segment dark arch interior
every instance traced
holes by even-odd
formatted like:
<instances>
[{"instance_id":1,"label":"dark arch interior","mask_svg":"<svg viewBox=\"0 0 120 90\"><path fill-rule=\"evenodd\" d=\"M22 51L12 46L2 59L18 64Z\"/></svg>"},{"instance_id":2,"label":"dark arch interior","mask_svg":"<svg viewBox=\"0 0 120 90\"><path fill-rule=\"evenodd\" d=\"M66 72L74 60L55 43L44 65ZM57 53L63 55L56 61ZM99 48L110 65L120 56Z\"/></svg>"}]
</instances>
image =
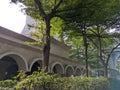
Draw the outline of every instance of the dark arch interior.
<instances>
[{"instance_id":1,"label":"dark arch interior","mask_svg":"<svg viewBox=\"0 0 120 90\"><path fill-rule=\"evenodd\" d=\"M39 66L40 68L40 64L37 62L35 62L32 67L31 72L37 71L38 69Z\"/></svg>"},{"instance_id":2,"label":"dark arch interior","mask_svg":"<svg viewBox=\"0 0 120 90\"><path fill-rule=\"evenodd\" d=\"M83 74L86 74L86 70L83 70Z\"/></svg>"},{"instance_id":3,"label":"dark arch interior","mask_svg":"<svg viewBox=\"0 0 120 90\"><path fill-rule=\"evenodd\" d=\"M81 73L80 69L77 69L76 72L76 76L80 76L81 74Z\"/></svg>"},{"instance_id":4,"label":"dark arch interior","mask_svg":"<svg viewBox=\"0 0 120 90\"><path fill-rule=\"evenodd\" d=\"M85 74L84 68L81 68L80 72L81 70L81 74Z\"/></svg>"},{"instance_id":5,"label":"dark arch interior","mask_svg":"<svg viewBox=\"0 0 120 90\"><path fill-rule=\"evenodd\" d=\"M39 66L41 69L42 67L42 62L40 61L38 61L34 63L31 69L31 72L27 72L28 75L32 74L34 71L38 71Z\"/></svg>"},{"instance_id":6,"label":"dark arch interior","mask_svg":"<svg viewBox=\"0 0 120 90\"><path fill-rule=\"evenodd\" d=\"M68 67L66 71L66 76L69 77L73 75L73 69L70 67Z\"/></svg>"},{"instance_id":7,"label":"dark arch interior","mask_svg":"<svg viewBox=\"0 0 120 90\"><path fill-rule=\"evenodd\" d=\"M61 66L62 65L56 64L53 68L53 73L58 74L63 74L63 70Z\"/></svg>"},{"instance_id":8,"label":"dark arch interior","mask_svg":"<svg viewBox=\"0 0 120 90\"><path fill-rule=\"evenodd\" d=\"M7 56L3 57L0 61L0 80L11 79L16 75L18 74L17 70L18 72L18 66L16 62L13 58L9 56Z\"/></svg>"}]
</instances>

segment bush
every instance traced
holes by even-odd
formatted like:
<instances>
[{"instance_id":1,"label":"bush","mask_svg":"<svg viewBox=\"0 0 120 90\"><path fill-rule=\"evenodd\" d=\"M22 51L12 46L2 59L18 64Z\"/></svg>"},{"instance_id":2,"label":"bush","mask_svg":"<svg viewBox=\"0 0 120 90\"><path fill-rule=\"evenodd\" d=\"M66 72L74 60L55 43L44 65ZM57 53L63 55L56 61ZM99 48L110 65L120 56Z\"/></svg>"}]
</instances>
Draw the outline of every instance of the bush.
<instances>
[{"instance_id":1,"label":"bush","mask_svg":"<svg viewBox=\"0 0 120 90\"><path fill-rule=\"evenodd\" d=\"M37 71L39 72L34 72L32 75L26 76L23 72L19 74L15 80L11 80L1 81L0 84L1 88L2 86L2 90L107 90L110 85L108 80L106 78L100 77L102 78L86 77L62 77L64 78L59 77L56 75L50 75L46 73L42 72L41 72Z\"/></svg>"},{"instance_id":2,"label":"bush","mask_svg":"<svg viewBox=\"0 0 120 90\"><path fill-rule=\"evenodd\" d=\"M75 77L73 78L69 77L71 78L66 78L66 83L67 81L66 85L67 89L65 90L107 90L108 89L110 84L109 83L107 79L102 77L101 78L89 77Z\"/></svg>"}]
</instances>

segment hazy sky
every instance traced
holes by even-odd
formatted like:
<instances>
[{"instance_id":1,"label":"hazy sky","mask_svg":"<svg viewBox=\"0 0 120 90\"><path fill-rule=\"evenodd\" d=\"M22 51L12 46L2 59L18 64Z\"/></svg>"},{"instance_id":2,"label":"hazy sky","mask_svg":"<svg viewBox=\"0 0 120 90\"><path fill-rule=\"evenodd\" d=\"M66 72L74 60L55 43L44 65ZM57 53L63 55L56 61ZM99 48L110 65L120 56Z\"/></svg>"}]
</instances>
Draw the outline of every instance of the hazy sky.
<instances>
[{"instance_id":1,"label":"hazy sky","mask_svg":"<svg viewBox=\"0 0 120 90\"><path fill-rule=\"evenodd\" d=\"M4 27L16 32L20 33L22 30L25 24L26 17L20 10L19 6L14 4L10 4L9 2L11 1L8 0L0 0L0 26Z\"/></svg>"}]
</instances>

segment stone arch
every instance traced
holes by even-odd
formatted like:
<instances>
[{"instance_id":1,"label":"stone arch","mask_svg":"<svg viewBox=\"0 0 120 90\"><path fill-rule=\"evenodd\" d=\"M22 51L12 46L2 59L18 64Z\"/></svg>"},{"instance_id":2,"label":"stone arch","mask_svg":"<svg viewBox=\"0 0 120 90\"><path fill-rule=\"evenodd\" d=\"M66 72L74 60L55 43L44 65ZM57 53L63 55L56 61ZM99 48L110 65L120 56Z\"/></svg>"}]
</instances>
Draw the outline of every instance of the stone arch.
<instances>
[{"instance_id":1,"label":"stone arch","mask_svg":"<svg viewBox=\"0 0 120 90\"><path fill-rule=\"evenodd\" d=\"M117 66L117 61L120 61L120 54L118 55L117 56L115 62L115 69ZM119 53L120 53L120 52L119 51Z\"/></svg>"},{"instance_id":2,"label":"stone arch","mask_svg":"<svg viewBox=\"0 0 120 90\"><path fill-rule=\"evenodd\" d=\"M22 58L22 56L18 54L14 53L6 53L0 56L0 80L9 79L13 78L14 76L18 74L18 70L22 70L26 71L27 69L27 64L25 64L24 60L26 59Z\"/></svg>"},{"instance_id":3,"label":"stone arch","mask_svg":"<svg viewBox=\"0 0 120 90\"><path fill-rule=\"evenodd\" d=\"M117 64L120 63L120 51L114 51L116 52L112 52L114 53L112 54L110 59L109 62L109 66L111 70L110 71L110 75L108 76L113 77L119 77L118 73L115 71L119 69L117 69Z\"/></svg>"},{"instance_id":4,"label":"stone arch","mask_svg":"<svg viewBox=\"0 0 120 90\"><path fill-rule=\"evenodd\" d=\"M74 75L74 69L72 65L68 65L67 67L66 65L65 71L65 75L68 77Z\"/></svg>"},{"instance_id":5,"label":"stone arch","mask_svg":"<svg viewBox=\"0 0 120 90\"><path fill-rule=\"evenodd\" d=\"M85 68L81 68L82 74L83 75L87 74L86 73L86 69Z\"/></svg>"},{"instance_id":6,"label":"stone arch","mask_svg":"<svg viewBox=\"0 0 120 90\"><path fill-rule=\"evenodd\" d=\"M38 70L38 67L42 67L42 59L41 58L37 58L35 59L34 59L32 63L30 65L29 72L33 72Z\"/></svg>"},{"instance_id":7,"label":"stone arch","mask_svg":"<svg viewBox=\"0 0 120 90\"><path fill-rule=\"evenodd\" d=\"M6 56L8 56L14 59L18 65L18 70L21 70L28 71L28 66L27 61L21 54L13 52L8 52L6 53L5 53L1 55L0 54L0 59L1 59Z\"/></svg>"},{"instance_id":8,"label":"stone arch","mask_svg":"<svg viewBox=\"0 0 120 90\"><path fill-rule=\"evenodd\" d=\"M77 67L75 69L75 76L79 76L83 73L81 73L81 68Z\"/></svg>"},{"instance_id":9,"label":"stone arch","mask_svg":"<svg viewBox=\"0 0 120 90\"><path fill-rule=\"evenodd\" d=\"M63 75L64 73L64 69L63 65L59 62L56 62L52 64L51 69L50 71L56 73L54 74L58 74Z\"/></svg>"},{"instance_id":10,"label":"stone arch","mask_svg":"<svg viewBox=\"0 0 120 90\"><path fill-rule=\"evenodd\" d=\"M111 56L109 61L109 65L110 69L116 69L116 65L118 58L119 60L120 55L120 51L114 51Z\"/></svg>"}]
</instances>

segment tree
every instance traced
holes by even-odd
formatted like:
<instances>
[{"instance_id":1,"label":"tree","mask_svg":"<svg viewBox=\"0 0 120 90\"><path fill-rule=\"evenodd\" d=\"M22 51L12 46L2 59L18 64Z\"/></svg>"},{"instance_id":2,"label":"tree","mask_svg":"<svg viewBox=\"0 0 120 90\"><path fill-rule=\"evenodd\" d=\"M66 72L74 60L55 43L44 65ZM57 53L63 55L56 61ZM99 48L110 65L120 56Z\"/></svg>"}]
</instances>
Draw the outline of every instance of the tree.
<instances>
[{"instance_id":1,"label":"tree","mask_svg":"<svg viewBox=\"0 0 120 90\"><path fill-rule=\"evenodd\" d=\"M96 28L99 30L93 30L95 31L92 30L93 33L94 31L94 36L89 36L90 41L92 41L92 42L96 47L98 50L99 59L101 62L104 68L104 76L106 76L107 78L108 74L108 64L110 57L113 52L120 44L120 43L116 43L116 39L120 37L117 36L113 33L111 34L107 31L101 28Z\"/></svg>"},{"instance_id":2,"label":"tree","mask_svg":"<svg viewBox=\"0 0 120 90\"><path fill-rule=\"evenodd\" d=\"M69 20L70 18L77 17L77 16L81 17L81 15L85 15L86 12L82 12L87 8L92 8L91 11L94 7L93 6L99 2L92 2L95 0L89 0L85 1L79 0L73 0L75 1L71 0L67 1L68 0L50 0L52 1L48 0L12 0L10 1L17 3L15 2L19 2L18 1L23 3L26 7L25 9L27 14L31 16L36 19L43 20L45 23L46 27L45 34L46 34L45 41L43 49L43 53L44 57L43 62L43 67L48 66L49 61L50 45L50 36L51 28L50 23L52 22L50 22L54 17L58 17L63 19L64 20ZM102 2L99 0L100 4ZM89 15L90 16L92 13L89 14ZM87 6L85 5L86 3L87 5ZM83 13L85 14L82 14Z\"/></svg>"},{"instance_id":3,"label":"tree","mask_svg":"<svg viewBox=\"0 0 120 90\"><path fill-rule=\"evenodd\" d=\"M71 6L76 6L78 2L81 2L78 0L73 0L75 1L69 0L69 4L68 1L64 0L10 0L15 3L19 2L23 3L26 7L25 9L27 14L36 19L43 20L45 23L46 28L45 33L46 34L45 39L43 50L43 67L48 67L49 61L50 45L50 34L51 28L50 30L51 26L50 24L51 19L55 18L53 17L58 17L62 18L67 11L68 13L68 10L75 10L73 9L76 9ZM72 12L70 11L69 14L71 14L72 13L73 15L73 11Z\"/></svg>"},{"instance_id":4,"label":"tree","mask_svg":"<svg viewBox=\"0 0 120 90\"><path fill-rule=\"evenodd\" d=\"M101 47L101 38L99 37L104 37L99 34L100 35L96 35L96 33L92 32L95 34L87 34L87 33L89 29L90 28L94 29L94 27L98 27L100 28L95 30L99 31L99 29L103 29L103 31L99 33L105 32L104 31L109 28L113 25L115 25L117 21L118 21L117 16L119 16L119 13L120 9L118 9L120 5L120 1L118 0L117 1L117 2L112 0L106 1L100 1L98 0L97 3L91 0L90 0L91 4L88 4L88 2L83 2L83 4L86 8L83 9L85 13L83 13L75 17L71 18L71 17L66 19L68 20L67 24L70 28L71 26L75 28L73 29L69 29L72 30L72 33L76 33L78 35L83 37L84 44L85 48L85 52L86 60L85 58L86 64L86 73L88 77L88 54L87 56L88 48L87 50L88 46L88 40L89 38L87 37L98 37L99 44L98 48L100 53L100 58L103 63L102 57L101 50L102 52ZM88 8L89 6L90 5L94 6L95 7ZM107 70L105 70L105 77L106 76L107 76L106 72ZM104 64L103 64L105 68L106 69L107 66ZM107 33L106 35L108 35Z\"/></svg>"}]
</instances>

